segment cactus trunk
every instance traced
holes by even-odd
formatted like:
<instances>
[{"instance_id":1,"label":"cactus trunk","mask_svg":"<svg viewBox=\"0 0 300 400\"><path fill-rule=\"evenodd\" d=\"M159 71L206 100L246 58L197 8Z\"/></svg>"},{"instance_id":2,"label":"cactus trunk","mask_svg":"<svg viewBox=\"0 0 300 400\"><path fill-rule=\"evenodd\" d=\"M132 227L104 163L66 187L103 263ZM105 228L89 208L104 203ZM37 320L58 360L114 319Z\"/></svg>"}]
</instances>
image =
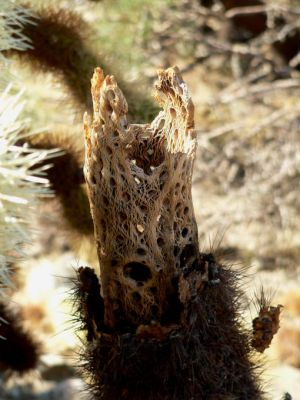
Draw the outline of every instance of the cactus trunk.
<instances>
[{"instance_id":1,"label":"cactus trunk","mask_svg":"<svg viewBox=\"0 0 300 400\"><path fill-rule=\"evenodd\" d=\"M261 394L249 355L251 351L249 338L239 322L238 306L241 295L237 285L239 280L234 272L218 264L212 254L200 254L198 244L197 226L194 214L191 192L192 174L197 144L194 128L193 104L177 67L160 72L155 87L155 97L163 109L150 125L127 124L127 103L113 76L104 77L102 69L96 68L92 81L92 92L94 112L92 124L85 116L84 128L86 149L85 172L100 268L97 274L90 268L80 268L78 274L79 317L87 333L87 344L81 355L96 399L110 400L129 399L183 400L200 399L260 399Z\"/></svg>"}]
</instances>

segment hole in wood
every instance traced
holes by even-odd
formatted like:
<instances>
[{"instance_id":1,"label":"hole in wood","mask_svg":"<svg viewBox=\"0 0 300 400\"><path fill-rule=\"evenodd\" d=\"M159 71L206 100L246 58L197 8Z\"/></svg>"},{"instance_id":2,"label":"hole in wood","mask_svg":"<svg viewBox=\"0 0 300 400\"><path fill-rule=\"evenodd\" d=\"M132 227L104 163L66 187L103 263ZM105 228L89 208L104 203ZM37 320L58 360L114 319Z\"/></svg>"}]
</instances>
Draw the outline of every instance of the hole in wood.
<instances>
[{"instance_id":1,"label":"hole in wood","mask_svg":"<svg viewBox=\"0 0 300 400\"><path fill-rule=\"evenodd\" d=\"M110 180L110 184L111 188L115 188L116 187L116 183L115 179L111 177Z\"/></svg>"},{"instance_id":2,"label":"hole in wood","mask_svg":"<svg viewBox=\"0 0 300 400\"><path fill-rule=\"evenodd\" d=\"M109 201L107 197L104 195L102 196L104 205L108 206L109 205Z\"/></svg>"},{"instance_id":3,"label":"hole in wood","mask_svg":"<svg viewBox=\"0 0 300 400\"><path fill-rule=\"evenodd\" d=\"M141 295L137 292L133 292L132 295L132 297L135 302L140 302L141 300Z\"/></svg>"},{"instance_id":4,"label":"hole in wood","mask_svg":"<svg viewBox=\"0 0 300 400\"><path fill-rule=\"evenodd\" d=\"M157 243L159 247L162 247L164 245L164 241L163 238L159 237L157 240Z\"/></svg>"},{"instance_id":5,"label":"hole in wood","mask_svg":"<svg viewBox=\"0 0 300 400\"><path fill-rule=\"evenodd\" d=\"M130 196L127 192L123 192L122 195L123 199L127 202L129 202L131 198Z\"/></svg>"},{"instance_id":6,"label":"hole in wood","mask_svg":"<svg viewBox=\"0 0 300 400\"><path fill-rule=\"evenodd\" d=\"M110 155L112 155L113 151L112 150L109 146L106 146L107 153Z\"/></svg>"},{"instance_id":7,"label":"hole in wood","mask_svg":"<svg viewBox=\"0 0 300 400\"><path fill-rule=\"evenodd\" d=\"M150 287L149 289L150 293L155 295L157 292L157 287Z\"/></svg>"},{"instance_id":8,"label":"hole in wood","mask_svg":"<svg viewBox=\"0 0 300 400\"><path fill-rule=\"evenodd\" d=\"M180 248L177 246L175 246L173 252L173 253L175 257L179 254Z\"/></svg>"},{"instance_id":9,"label":"hole in wood","mask_svg":"<svg viewBox=\"0 0 300 400\"><path fill-rule=\"evenodd\" d=\"M108 103L106 105L107 112L110 114L114 111L113 110L112 106Z\"/></svg>"},{"instance_id":10,"label":"hole in wood","mask_svg":"<svg viewBox=\"0 0 300 400\"><path fill-rule=\"evenodd\" d=\"M186 228L183 228L182 233L181 231L182 237L186 237L188 233L188 228L184 227Z\"/></svg>"},{"instance_id":11,"label":"hole in wood","mask_svg":"<svg viewBox=\"0 0 300 400\"><path fill-rule=\"evenodd\" d=\"M170 108L170 112L172 119L175 119L176 117L176 112L174 108Z\"/></svg>"},{"instance_id":12,"label":"hole in wood","mask_svg":"<svg viewBox=\"0 0 300 400\"><path fill-rule=\"evenodd\" d=\"M124 266L124 273L125 277L129 278L137 282L141 282L142 283L148 281L151 277L152 275L150 270L148 266L141 264L143 263L134 262L130 262Z\"/></svg>"},{"instance_id":13,"label":"hole in wood","mask_svg":"<svg viewBox=\"0 0 300 400\"><path fill-rule=\"evenodd\" d=\"M139 248L138 247L137 252L139 255L144 255L142 256L146 255L146 250L143 248Z\"/></svg>"}]
</instances>

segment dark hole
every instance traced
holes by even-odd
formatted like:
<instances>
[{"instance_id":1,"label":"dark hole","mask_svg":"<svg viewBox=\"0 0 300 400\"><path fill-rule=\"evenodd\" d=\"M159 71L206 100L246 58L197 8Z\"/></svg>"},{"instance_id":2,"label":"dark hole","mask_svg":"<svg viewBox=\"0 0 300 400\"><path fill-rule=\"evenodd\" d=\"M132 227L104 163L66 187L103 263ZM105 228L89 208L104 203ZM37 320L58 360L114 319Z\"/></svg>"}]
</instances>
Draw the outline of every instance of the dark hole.
<instances>
[{"instance_id":1,"label":"dark hole","mask_svg":"<svg viewBox=\"0 0 300 400\"><path fill-rule=\"evenodd\" d=\"M96 180L94 175L92 175L91 179L92 177L92 183L95 184L96 184Z\"/></svg>"},{"instance_id":2,"label":"dark hole","mask_svg":"<svg viewBox=\"0 0 300 400\"><path fill-rule=\"evenodd\" d=\"M149 290L152 294L156 294L157 292L157 287L153 287L155 286L151 287L150 286Z\"/></svg>"},{"instance_id":3,"label":"dark hole","mask_svg":"<svg viewBox=\"0 0 300 400\"><path fill-rule=\"evenodd\" d=\"M110 203L109 202L108 198L104 195L103 196L103 202L106 206Z\"/></svg>"},{"instance_id":4,"label":"dark hole","mask_svg":"<svg viewBox=\"0 0 300 400\"><path fill-rule=\"evenodd\" d=\"M184 209L184 214L187 215L189 211L189 209L190 208L186 207Z\"/></svg>"},{"instance_id":5,"label":"dark hole","mask_svg":"<svg viewBox=\"0 0 300 400\"><path fill-rule=\"evenodd\" d=\"M118 262L116 259L112 259L111 261L111 265L114 266L115 266L119 263Z\"/></svg>"},{"instance_id":6,"label":"dark hole","mask_svg":"<svg viewBox=\"0 0 300 400\"><path fill-rule=\"evenodd\" d=\"M106 146L106 149L109 155L111 155L113 153L112 149L108 146Z\"/></svg>"},{"instance_id":7,"label":"dark hole","mask_svg":"<svg viewBox=\"0 0 300 400\"><path fill-rule=\"evenodd\" d=\"M135 302L140 302L141 300L141 295L137 292L133 292L132 295L132 297Z\"/></svg>"},{"instance_id":8,"label":"dark hole","mask_svg":"<svg viewBox=\"0 0 300 400\"><path fill-rule=\"evenodd\" d=\"M126 192L125 191L122 195L124 200L127 202L129 202L131 198L130 199L130 195Z\"/></svg>"},{"instance_id":9,"label":"dark hole","mask_svg":"<svg viewBox=\"0 0 300 400\"><path fill-rule=\"evenodd\" d=\"M120 217L122 221L125 221L127 219L127 215L122 211L120 213Z\"/></svg>"},{"instance_id":10,"label":"dark hole","mask_svg":"<svg viewBox=\"0 0 300 400\"><path fill-rule=\"evenodd\" d=\"M180 250L178 246L174 246L174 248L173 253L175 257L178 255Z\"/></svg>"},{"instance_id":11,"label":"dark hole","mask_svg":"<svg viewBox=\"0 0 300 400\"><path fill-rule=\"evenodd\" d=\"M144 282L150 279L152 275L150 270L147 266L137 262L130 262L124 266L124 275L140 283Z\"/></svg>"},{"instance_id":12,"label":"dark hole","mask_svg":"<svg viewBox=\"0 0 300 400\"><path fill-rule=\"evenodd\" d=\"M181 235L182 233L182 237L186 237L188 233L188 229L186 228L183 229Z\"/></svg>"},{"instance_id":13,"label":"dark hole","mask_svg":"<svg viewBox=\"0 0 300 400\"><path fill-rule=\"evenodd\" d=\"M114 178L111 177L110 179L110 183L111 187L115 187L116 186L116 182Z\"/></svg>"},{"instance_id":14,"label":"dark hole","mask_svg":"<svg viewBox=\"0 0 300 400\"><path fill-rule=\"evenodd\" d=\"M150 190L148 193L150 197L153 197L158 193L154 190Z\"/></svg>"},{"instance_id":15,"label":"dark hole","mask_svg":"<svg viewBox=\"0 0 300 400\"><path fill-rule=\"evenodd\" d=\"M157 243L159 247L162 247L164 244L164 240L160 237L157 239Z\"/></svg>"},{"instance_id":16,"label":"dark hole","mask_svg":"<svg viewBox=\"0 0 300 400\"><path fill-rule=\"evenodd\" d=\"M142 248L138 248L137 251L138 254L141 255L146 255L146 250Z\"/></svg>"}]
</instances>

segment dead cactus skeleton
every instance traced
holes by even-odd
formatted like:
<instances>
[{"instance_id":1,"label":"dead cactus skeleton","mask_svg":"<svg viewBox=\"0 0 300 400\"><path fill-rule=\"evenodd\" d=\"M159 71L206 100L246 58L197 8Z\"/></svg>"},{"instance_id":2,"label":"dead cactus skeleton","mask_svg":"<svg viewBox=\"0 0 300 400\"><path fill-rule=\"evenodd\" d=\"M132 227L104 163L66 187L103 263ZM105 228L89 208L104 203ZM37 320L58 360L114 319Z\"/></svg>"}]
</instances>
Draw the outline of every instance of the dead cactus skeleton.
<instances>
[{"instance_id":1,"label":"dead cactus skeleton","mask_svg":"<svg viewBox=\"0 0 300 400\"><path fill-rule=\"evenodd\" d=\"M244 329L239 318L242 294L239 285L242 279L239 273L217 262L213 254L199 253L197 228L191 194L192 173L197 142L194 130L193 104L178 69L174 67L159 73L155 96L163 109L150 125L127 124L127 103L113 76L104 76L100 68L96 68L92 81L92 91L94 114L92 124L85 115L84 124L86 155L84 169L95 232L95 237L100 267L99 280L95 271L87 267L79 269L75 288L76 312L82 328L86 333L86 342L82 351L82 366L89 379L91 389L96 399L151 399L155 400L220 399L262 399L263 393L257 378L257 367L251 360L251 332Z\"/></svg>"},{"instance_id":2,"label":"dead cactus skeleton","mask_svg":"<svg viewBox=\"0 0 300 400\"><path fill-rule=\"evenodd\" d=\"M104 77L101 69L96 69L92 82L92 90L95 113L91 129L85 122L86 151L85 176L87 181L99 260L103 295L105 306L105 323L113 328L120 312L129 316L133 323L150 323L154 314L160 319L168 307L168 298L174 289L172 285L172 279L177 276L182 266L181 258L190 258L184 261L185 267L198 262L198 247L197 226L195 221L191 196L192 169L196 150L196 141L193 126L193 105L178 70L174 69L160 72L156 88L156 97L165 108L150 125L127 125L127 102L112 76ZM179 249L183 249L188 253L185 257Z\"/></svg>"}]
</instances>

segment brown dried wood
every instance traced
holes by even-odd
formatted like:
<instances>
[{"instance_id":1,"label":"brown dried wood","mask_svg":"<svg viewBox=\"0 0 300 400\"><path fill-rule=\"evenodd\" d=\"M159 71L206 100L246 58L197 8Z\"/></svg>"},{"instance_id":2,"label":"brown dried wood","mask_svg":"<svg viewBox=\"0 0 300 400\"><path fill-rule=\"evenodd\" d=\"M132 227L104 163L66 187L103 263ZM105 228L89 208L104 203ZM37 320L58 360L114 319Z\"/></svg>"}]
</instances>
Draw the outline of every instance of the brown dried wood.
<instances>
[{"instance_id":1,"label":"brown dried wood","mask_svg":"<svg viewBox=\"0 0 300 400\"><path fill-rule=\"evenodd\" d=\"M90 126L85 118L85 132L86 150L85 173L95 230L95 235L100 266L100 275L105 308L105 323L112 328L122 313L134 324L150 323L154 317L160 319L167 310L170 297L174 291L172 279L178 275L184 259L185 269L197 261L199 256L198 247L197 227L194 215L191 193L192 172L197 142L194 130L194 109L185 84L177 68L172 68L159 72L159 78L155 85L156 91L155 97L164 108L150 125L127 124L127 103L113 76L104 76L101 69L96 68L92 81L92 91L94 110L93 122Z\"/></svg>"}]
</instances>

